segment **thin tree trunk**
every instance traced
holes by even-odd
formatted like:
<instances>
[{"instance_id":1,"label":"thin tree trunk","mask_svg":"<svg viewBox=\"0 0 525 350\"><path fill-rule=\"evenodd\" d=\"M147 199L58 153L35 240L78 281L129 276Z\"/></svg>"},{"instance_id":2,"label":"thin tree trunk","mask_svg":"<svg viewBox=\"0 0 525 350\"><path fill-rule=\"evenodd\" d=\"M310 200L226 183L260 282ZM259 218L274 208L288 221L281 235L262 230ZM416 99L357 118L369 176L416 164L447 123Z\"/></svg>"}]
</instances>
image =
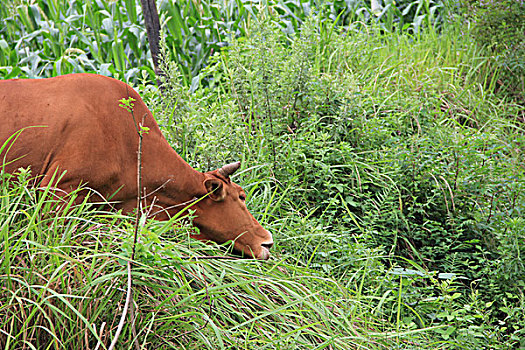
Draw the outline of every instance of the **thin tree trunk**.
<instances>
[{"instance_id":1,"label":"thin tree trunk","mask_svg":"<svg viewBox=\"0 0 525 350\"><path fill-rule=\"evenodd\" d=\"M159 78L162 74L158 66L159 47L160 33L160 22L155 0L141 0L141 5L144 17L147 33L148 40L153 61L154 65L155 72L157 79L157 84L160 88Z\"/></svg>"}]
</instances>

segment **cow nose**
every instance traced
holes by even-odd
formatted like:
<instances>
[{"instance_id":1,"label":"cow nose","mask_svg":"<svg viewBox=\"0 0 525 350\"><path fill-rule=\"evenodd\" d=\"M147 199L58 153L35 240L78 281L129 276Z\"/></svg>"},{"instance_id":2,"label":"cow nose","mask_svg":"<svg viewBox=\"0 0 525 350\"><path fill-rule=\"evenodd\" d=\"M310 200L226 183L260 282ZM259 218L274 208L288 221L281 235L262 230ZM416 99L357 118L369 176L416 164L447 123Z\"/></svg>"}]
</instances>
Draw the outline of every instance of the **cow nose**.
<instances>
[{"instance_id":1,"label":"cow nose","mask_svg":"<svg viewBox=\"0 0 525 350\"><path fill-rule=\"evenodd\" d=\"M274 243L273 241L269 241L271 242L266 242L261 244L261 246L269 250L270 249L273 247Z\"/></svg>"}]
</instances>

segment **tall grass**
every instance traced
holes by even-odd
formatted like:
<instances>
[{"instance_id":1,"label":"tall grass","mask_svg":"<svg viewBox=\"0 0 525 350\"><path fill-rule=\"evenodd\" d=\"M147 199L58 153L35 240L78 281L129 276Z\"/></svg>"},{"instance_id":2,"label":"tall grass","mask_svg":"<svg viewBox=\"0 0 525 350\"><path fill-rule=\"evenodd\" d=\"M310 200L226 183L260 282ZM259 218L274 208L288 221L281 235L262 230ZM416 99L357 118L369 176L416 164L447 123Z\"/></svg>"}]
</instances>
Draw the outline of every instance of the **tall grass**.
<instances>
[{"instance_id":1,"label":"tall grass","mask_svg":"<svg viewBox=\"0 0 525 350\"><path fill-rule=\"evenodd\" d=\"M497 97L498 74L488 57L455 25L432 28L427 20L435 19L439 2L384 2L386 9L373 24L364 10L354 9L339 28L323 16L306 19L296 15L309 6L291 2L258 8L251 3L178 3L175 11L168 0L160 5L169 36L164 45L166 88L162 96L149 85L139 87L173 146L193 167L208 171L237 158L245 166L234 179L247 190L250 210L275 235L274 257L267 263L232 258L224 248L187 239L191 228L174 222L150 222L142 229L133 273L137 338L142 347L189 348L347 349L358 348L515 348L523 346L523 219L523 127L517 118L524 106ZM126 262L131 257L132 220L124 215L102 212L85 204L72 205L65 213L51 198L53 191L28 189L28 174L8 181L3 173L0 247L5 253L0 261L0 344L7 348L85 348L106 347L112 341L125 299ZM18 74L13 63L23 58L20 49L12 50L11 41L32 47L38 57L23 70L55 74L51 64L39 65L54 46L32 36L15 19L24 8L37 10L45 1L0 9L14 34L0 44L7 68L1 68L5 78ZM120 36L129 24L124 18L134 10L120 2L109 2L108 9L94 11L106 57L119 60L119 45L106 42L112 22ZM104 66L87 54L98 73L106 69L123 77L127 61ZM133 348L134 331L128 322L119 344L124 348ZM96 34L87 26L79 26L95 51ZM214 22L210 14L224 16L214 32L203 24ZM390 14L400 10L416 20L403 22ZM73 15L56 17L52 23L83 20ZM69 31L63 38L80 38L64 24L51 24ZM132 49L121 39L126 57L135 59ZM28 12L27 29L35 14ZM120 12L124 29L117 26ZM276 13L284 19L275 25Z\"/></svg>"},{"instance_id":2,"label":"tall grass","mask_svg":"<svg viewBox=\"0 0 525 350\"><path fill-rule=\"evenodd\" d=\"M300 32L291 41L269 21L252 26L247 37L232 42L222 53L214 56L204 73L214 90L203 87L190 93L178 82L176 65L167 65L174 91L184 91L182 100L165 98L155 112L175 147L193 165L207 171L233 159L244 159L250 168L240 174L240 182L250 189L252 209L268 218L267 225L275 231L276 249L284 254L293 251L295 265L308 267L338 280L359 293L364 290L380 301L379 310L396 325L396 330L437 326L435 339L469 347L517 346L523 319L517 315L523 298L518 285L512 286L504 281L522 279L520 250L523 227L518 213L522 211L523 165L519 156L523 129L516 119L523 106L499 98L490 59L453 25L442 33L432 29L414 33L389 33L379 26L367 26L365 32L360 22L344 31L324 24L316 17L305 22ZM278 196L278 205L263 205Z\"/></svg>"},{"instance_id":3,"label":"tall grass","mask_svg":"<svg viewBox=\"0 0 525 350\"><path fill-rule=\"evenodd\" d=\"M136 339L143 348L155 347L200 349L263 348L267 349L300 348L317 349L390 348L394 342L403 344L408 339L426 344L424 334L428 329L397 331L389 321L372 313L378 301L363 290L358 292L329 277L323 276L289 261L285 254L266 262L236 259L225 256L224 250L188 238L189 228L176 223L150 221L142 229L132 276L136 311ZM106 348L112 340L125 298L126 262L130 258L133 227L132 218L100 211L85 203L74 205L75 192L61 200L69 209L57 205L49 188L39 190L28 188L29 178L25 172L14 179L4 174L0 214L2 218L2 237L0 244L3 254L0 263L0 343L4 349L29 348ZM118 348L133 348L132 323L126 322Z\"/></svg>"}]
</instances>

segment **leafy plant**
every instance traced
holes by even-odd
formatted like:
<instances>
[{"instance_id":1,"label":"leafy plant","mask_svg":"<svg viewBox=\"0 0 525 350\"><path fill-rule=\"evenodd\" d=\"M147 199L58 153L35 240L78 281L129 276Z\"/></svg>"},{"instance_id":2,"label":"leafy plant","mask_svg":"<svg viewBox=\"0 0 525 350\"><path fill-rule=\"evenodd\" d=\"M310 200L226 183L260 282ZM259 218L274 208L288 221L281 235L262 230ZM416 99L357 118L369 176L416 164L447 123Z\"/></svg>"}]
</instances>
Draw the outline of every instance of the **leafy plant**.
<instances>
[{"instance_id":1,"label":"leafy plant","mask_svg":"<svg viewBox=\"0 0 525 350\"><path fill-rule=\"evenodd\" d=\"M475 47L456 40L457 27L440 37L433 30L415 35L386 33L381 28L371 27L368 34L341 32L314 17L306 21L291 41L267 21L253 26L249 36L232 42L204 72L214 79L215 90L197 89L190 99L192 107L179 116L184 126L196 130L207 124L208 131L184 133L184 145L192 145L185 154L196 165L206 164L213 157L244 157L252 167L251 173L242 177L258 183L270 173L275 182L265 180L264 193L286 193L286 198L272 216L278 222L285 220L291 233L281 232L281 240L300 257L297 261L347 282L359 281L355 289L372 288L377 296L402 286L410 289L414 300L433 300L436 281L412 282L408 278L378 282L390 288L378 292L376 283L386 268L411 267L415 264L434 273L454 276L454 288L438 296L449 295L448 303L424 303L421 309L398 308L406 294L391 294L384 300L400 328L431 324L441 326L436 332L441 339L479 346L503 340L511 345L516 341L497 329L498 320L508 318L515 328L521 322L511 310L499 311L512 300L494 288L502 272L494 272L492 263L508 255L517 264L509 269L517 280L520 262L518 238L506 243L502 229L522 212L523 193L517 184L523 182L523 167L518 158L522 130L509 119L521 107L490 100L496 85L487 68L490 64ZM378 270L377 277L361 280L349 271L370 271L359 261L368 256L382 256L371 265ZM517 305L520 287L512 286L513 304ZM486 85L475 84L483 73ZM207 101L213 108L202 108L202 101Z\"/></svg>"},{"instance_id":2,"label":"leafy plant","mask_svg":"<svg viewBox=\"0 0 525 350\"><path fill-rule=\"evenodd\" d=\"M276 349L296 346L309 348L319 346L347 349L366 345L381 348L393 343L382 334L390 327L371 313L363 291L359 297L335 280L316 275L313 271L288 263L286 259L276 259L269 263L231 258L216 246L189 239L190 228L172 220L168 222L148 221L141 231L133 273L135 293L137 338L142 346L192 347L213 349L237 347L250 348L254 346ZM45 188L42 194L27 185L30 180L28 171L21 171L16 177L4 174L1 190L0 214L2 218L0 246L4 253L0 260L0 328L0 344L5 348L31 347L72 348L104 346L112 340L125 296L121 289L127 276L124 265L132 253L133 239L133 219L119 214L101 212L85 203L74 205L75 192L65 198L67 211L59 210L50 188ZM131 347L134 338L131 324L126 323L118 346ZM408 336L412 339L427 330L423 329ZM398 339L404 342L406 335L400 334Z\"/></svg>"},{"instance_id":3,"label":"leafy plant","mask_svg":"<svg viewBox=\"0 0 525 350\"><path fill-rule=\"evenodd\" d=\"M525 10L525 3L518 1L506 0L502 1L464 1L463 6L473 28L472 35L476 42L487 49L492 58L498 80L499 89L510 95L521 103L524 101L525 89L525 42L523 35L525 28L525 21L523 17Z\"/></svg>"},{"instance_id":4,"label":"leafy plant","mask_svg":"<svg viewBox=\"0 0 525 350\"><path fill-rule=\"evenodd\" d=\"M119 1L98 1L90 2L60 0L51 2L39 0L32 2L16 2L9 0L0 14L0 19L5 25L0 31L0 72L4 78L23 76L32 77L47 77L76 72L93 72L105 75L119 75L126 80L135 79L141 71L154 80L153 70L150 66L145 31L141 24L140 5L133 0Z\"/></svg>"},{"instance_id":5,"label":"leafy plant","mask_svg":"<svg viewBox=\"0 0 525 350\"><path fill-rule=\"evenodd\" d=\"M155 80L140 5L137 0L99 1L58 0L50 2L42 0L30 1L6 0L0 11L0 19L6 24L0 30L0 75L5 78L21 77L47 77L76 72L93 72L104 75L121 76L123 80L137 82L141 79ZM273 20L281 31L288 36L297 33L310 14L321 13L324 26L348 26L352 29L355 20L367 22L371 20L368 1L360 0L347 3L340 1L322 3L293 0L282 2L269 1L263 5L254 1L206 1L202 2L163 0L158 5L169 57L177 63L184 85L196 87L204 77L198 74L207 66L208 58L225 47L232 38L246 35L249 30L262 17ZM424 24L430 27L434 21L441 22L448 8L444 1L404 1L397 5L392 2L387 3L384 10L375 20L390 31L412 28L416 31Z\"/></svg>"}]
</instances>

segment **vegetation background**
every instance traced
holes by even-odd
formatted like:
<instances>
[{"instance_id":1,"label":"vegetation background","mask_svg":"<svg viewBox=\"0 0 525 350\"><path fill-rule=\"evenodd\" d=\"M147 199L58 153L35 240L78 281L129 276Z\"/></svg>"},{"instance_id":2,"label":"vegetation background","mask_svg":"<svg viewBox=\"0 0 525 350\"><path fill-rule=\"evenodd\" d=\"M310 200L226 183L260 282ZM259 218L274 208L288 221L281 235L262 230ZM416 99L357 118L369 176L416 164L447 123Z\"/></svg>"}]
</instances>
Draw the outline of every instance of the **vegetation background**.
<instances>
[{"instance_id":1,"label":"vegetation background","mask_svg":"<svg viewBox=\"0 0 525 350\"><path fill-rule=\"evenodd\" d=\"M46 77L75 72L95 72L127 81L141 93L174 148L195 168L205 171L239 158L245 166L236 179L249 193L248 205L262 224L273 232L276 244L270 262L232 259L223 248L188 240L189 226L173 225L183 217L165 223L143 220L133 276L136 323L127 322L117 348L258 349L498 349L525 348L525 270L522 252L525 248L524 78L525 66L525 2L515 0L493 1L444 0L324 1L302 0L272 1L158 0L162 26L163 94L157 88L140 7L137 0L4 0L0 9L0 76L5 79ZM102 212L86 203L60 214L49 191L30 188L30 172L22 170L14 176L2 173L0 204L0 348L96 349L110 347L123 308L127 275L125 263L131 256L133 219L121 214Z\"/></svg>"}]
</instances>

